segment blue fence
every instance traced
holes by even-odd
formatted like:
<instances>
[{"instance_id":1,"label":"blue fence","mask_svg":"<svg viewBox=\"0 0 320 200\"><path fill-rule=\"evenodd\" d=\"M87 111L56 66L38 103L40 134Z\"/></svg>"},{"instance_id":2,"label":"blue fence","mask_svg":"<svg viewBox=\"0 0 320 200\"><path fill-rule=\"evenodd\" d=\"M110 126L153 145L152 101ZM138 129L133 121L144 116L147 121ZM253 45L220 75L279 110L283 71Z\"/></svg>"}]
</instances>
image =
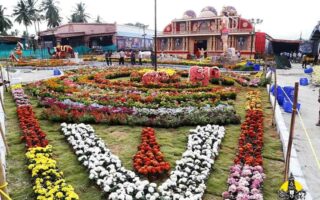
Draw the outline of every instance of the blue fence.
<instances>
[{"instance_id":1,"label":"blue fence","mask_svg":"<svg viewBox=\"0 0 320 200\"><path fill-rule=\"evenodd\" d=\"M34 51L31 49L26 49L28 50L23 50L23 57L31 57L41 59L39 58L46 59L50 58L50 56L47 50L48 49L38 49ZM16 45L14 45L0 44L0 59L2 59L9 58L9 57L11 53L15 49ZM78 46L73 48L76 53L77 51L79 55L82 55L90 53L91 49L85 46ZM110 45L112 46L103 46L102 49L104 51L113 50L111 51L116 51L116 46L114 45ZM53 49L51 49L51 52L53 52Z\"/></svg>"}]
</instances>

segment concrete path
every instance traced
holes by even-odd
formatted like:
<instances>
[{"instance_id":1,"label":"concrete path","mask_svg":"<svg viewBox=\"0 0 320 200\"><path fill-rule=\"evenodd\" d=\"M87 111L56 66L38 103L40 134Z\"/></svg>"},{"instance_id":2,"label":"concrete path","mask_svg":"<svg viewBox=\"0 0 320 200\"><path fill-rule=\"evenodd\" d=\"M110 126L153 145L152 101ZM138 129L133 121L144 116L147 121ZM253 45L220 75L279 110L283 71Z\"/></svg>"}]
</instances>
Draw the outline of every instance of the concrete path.
<instances>
[{"instance_id":1,"label":"concrete path","mask_svg":"<svg viewBox=\"0 0 320 200\"><path fill-rule=\"evenodd\" d=\"M303 128L300 120L297 115L296 120L294 135L294 143L297 153L298 159L301 165L302 171L304 173L307 184L311 194L314 200L320 200L320 170L318 167L311 149L306 135ZM307 131L309 135L317 156L320 160L320 127L314 125L318 122L320 105L318 102L319 88L310 85L308 86L299 86L299 97L298 102L301 103L301 108L300 112ZM305 75L301 65L294 64L292 69L286 70L277 70L278 84L282 86L294 86L294 83L299 81L302 77L310 79L310 75ZM285 112L281 108L285 123L288 129L290 129L291 114Z\"/></svg>"}]
</instances>

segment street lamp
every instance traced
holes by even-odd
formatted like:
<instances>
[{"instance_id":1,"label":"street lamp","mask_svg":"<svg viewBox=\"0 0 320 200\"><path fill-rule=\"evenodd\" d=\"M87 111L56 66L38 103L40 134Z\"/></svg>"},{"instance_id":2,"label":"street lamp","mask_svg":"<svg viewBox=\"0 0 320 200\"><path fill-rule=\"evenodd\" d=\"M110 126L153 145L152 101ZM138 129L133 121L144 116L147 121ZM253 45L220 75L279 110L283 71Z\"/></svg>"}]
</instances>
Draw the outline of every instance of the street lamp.
<instances>
[{"instance_id":1,"label":"street lamp","mask_svg":"<svg viewBox=\"0 0 320 200\"><path fill-rule=\"evenodd\" d=\"M261 24L263 21L262 19L256 18L258 19L253 18L251 19L249 19L249 21L253 26L253 30L251 32L251 46L250 55L250 59L252 58L253 48L253 43L255 32L255 25Z\"/></svg>"},{"instance_id":2,"label":"street lamp","mask_svg":"<svg viewBox=\"0 0 320 200\"><path fill-rule=\"evenodd\" d=\"M155 39L154 44L154 60L155 58L154 63L154 70L157 71L157 0L154 1L155 16L154 21L155 19L155 34L154 41Z\"/></svg>"}]
</instances>

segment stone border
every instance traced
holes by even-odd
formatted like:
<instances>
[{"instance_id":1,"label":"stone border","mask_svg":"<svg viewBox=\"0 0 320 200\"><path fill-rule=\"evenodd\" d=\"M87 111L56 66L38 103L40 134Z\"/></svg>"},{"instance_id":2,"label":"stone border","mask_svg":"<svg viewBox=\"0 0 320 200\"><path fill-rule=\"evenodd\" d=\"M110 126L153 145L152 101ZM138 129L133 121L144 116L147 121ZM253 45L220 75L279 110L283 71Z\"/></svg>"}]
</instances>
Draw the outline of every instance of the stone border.
<instances>
[{"instance_id":1,"label":"stone border","mask_svg":"<svg viewBox=\"0 0 320 200\"><path fill-rule=\"evenodd\" d=\"M313 199L311 195L308 191L308 187L303 173L301 169L301 167L295 147L294 143L292 146L290 162L290 171L294 176L303 186L305 191L307 191L306 200L313 200ZM289 136L289 131L286 125L280 109L280 105L278 103L275 110L275 116L277 132L278 132L282 144L284 157L286 156ZM274 101L275 97L269 92L270 90L270 85L267 86L267 91L269 95L272 107L274 108Z\"/></svg>"}]
</instances>

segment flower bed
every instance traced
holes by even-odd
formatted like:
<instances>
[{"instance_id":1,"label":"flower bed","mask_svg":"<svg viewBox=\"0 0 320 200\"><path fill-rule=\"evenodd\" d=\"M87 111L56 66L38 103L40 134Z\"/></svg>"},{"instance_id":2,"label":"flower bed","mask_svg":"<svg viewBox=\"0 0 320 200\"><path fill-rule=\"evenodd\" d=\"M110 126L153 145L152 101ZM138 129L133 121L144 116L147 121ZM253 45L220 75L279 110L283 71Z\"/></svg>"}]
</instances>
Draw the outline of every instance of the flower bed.
<instances>
[{"instance_id":1,"label":"flower bed","mask_svg":"<svg viewBox=\"0 0 320 200\"><path fill-rule=\"evenodd\" d=\"M56 165L56 161L52 159L52 147L48 144L48 140L46 139L46 135L41 129L38 121L33 111L27 95L25 95L21 85L12 85L12 94L17 106L17 113L20 125L23 135L21 139L26 142L27 151L26 156L28 160L28 168L31 172L32 180L34 184L33 190L36 198L40 200L55 199L78 200L79 198L71 185L67 185L63 177L63 173L58 169Z\"/></svg>"},{"instance_id":2,"label":"flower bed","mask_svg":"<svg viewBox=\"0 0 320 200\"><path fill-rule=\"evenodd\" d=\"M263 113L261 107L260 93L257 91L250 91L247 95L247 107L246 120L242 123L241 128L241 132L239 140L238 152L234 161L234 165L230 169L230 174L228 180L229 187L227 191L222 194L223 198L226 200L236 200L240 199L242 200L246 199L263 200L262 189L263 180L265 179L265 175L263 172L262 147L263 149Z\"/></svg>"},{"instance_id":3,"label":"flower bed","mask_svg":"<svg viewBox=\"0 0 320 200\"><path fill-rule=\"evenodd\" d=\"M182 159L176 162L177 164L175 170L173 170L168 180L158 188L156 184L141 180L134 172L124 169L118 157L112 154L103 141L95 136L92 126L81 124L70 124L62 123L62 133L64 134L74 150L79 160L89 171L89 178L94 180L104 191L109 194L109 199L153 199L157 200L164 199L188 199L201 200L206 187L205 182L209 175L215 158L218 154L219 146L226 130L222 127L209 125L202 127L198 126L196 129L190 130L190 134L188 140L187 150L183 154Z\"/></svg>"},{"instance_id":4,"label":"flower bed","mask_svg":"<svg viewBox=\"0 0 320 200\"><path fill-rule=\"evenodd\" d=\"M52 121L67 122L99 123L129 125L155 126L162 127L176 127L186 125L226 124L233 123L239 123L239 119L232 107L221 101L236 99L236 90L232 88L215 87L211 86L205 87L199 87L199 85L181 81L176 83L156 83L152 81L146 85L128 80L109 80L108 78L119 77L134 73L148 73L148 69L135 69L122 68L118 69L99 70L97 69L84 70L75 70L62 77L51 79L33 84L29 86L30 90L40 98L40 105L45 106L44 117ZM163 69L165 74L174 76L178 74L174 69Z\"/></svg>"},{"instance_id":5,"label":"flower bed","mask_svg":"<svg viewBox=\"0 0 320 200\"><path fill-rule=\"evenodd\" d=\"M47 59L45 60L35 59L33 60L23 60L18 62L14 62L14 64L12 65L19 67L31 66L38 67L49 67L66 66L73 66L78 65L75 63L70 61L66 61L61 59Z\"/></svg>"},{"instance_id":6,"label":"flower bed","mask_svg":"<svg viewBox=\"0 0 320 200\"><path fill-rule=\"evenodd\" d=\"M33 188L34 192L36 196L36 199L41 200L56 199L75 200L79 199L78 195L74 192L73 186L67 184L63 177L63 173L58 169L56 165L56 161L52 157L52 146L49 145L45 147L40 147L30 148L26 154L28 161L28 168L31 173L33 181L35 184Z\"/></svg>"},{"instance_id":7,"label":"flower bed","mask_svg":"<svg viewBox=\"0 0 320 200\"><path fill-rule=\"evenodd\" d=\"M318 85L320 85L320 65L316 66L313 66L313 74L312 78L313 84Z\"/></svg>"},{"instance_id":8,"label":"flower bed","mask_svg":"<svg viewBox=\"0 0 320 200\"><path fill-rule=\"evenodd\" d=\"M160 151L160 147L158 143L156 141L155 130L149 127L143 129L141 135L141 143L138 148L138 152L135 155L133 159L133 164L134 168L138 173L148 177L150 179L156 179L160 177L166 173L170 170L170 165L169 163L164 161L164 157L162 152Z\"/></svg>"},{"instance_id":9,"label":"flower bed","mask_svg":"<svg viewBox=\"0 0 320 200\"><path fill-rule=\"evenodd\" d=\"M238 124L240 120L233 107L224 105L220 105L216 107L205 107L201 108L193 107L171 108L164 108L154 109L142 108L110 107L101 106L97 105L93 106L85 106L81 104L66 104L59 102L57 103L51 103L49 107L44 112L44 117L50 120L60 122L71 122L94 123L104 123L112 125L123 125L127 124L130 125L153 126L158 127L177 127L185 125L204 125L209 123L213 123L222 125L227 124Z\"/></svg>"},{"instance_id":10,"label":"flower bed","mask_svg":"<svg viewBox=\"0 0 320 200\"><path fill-rule=\"evenodd\" d=\"M230 174L227 182L229 183L228 191L224 192L222 195L225 200L231 200L235 199L246 200L263 200L262 188L263 180L265 179L265 175L263 172L263 168L260 166L255 166L243 165L245 166L239 165L235 165L230 168Z\"/></svg>"}]
</instances>

